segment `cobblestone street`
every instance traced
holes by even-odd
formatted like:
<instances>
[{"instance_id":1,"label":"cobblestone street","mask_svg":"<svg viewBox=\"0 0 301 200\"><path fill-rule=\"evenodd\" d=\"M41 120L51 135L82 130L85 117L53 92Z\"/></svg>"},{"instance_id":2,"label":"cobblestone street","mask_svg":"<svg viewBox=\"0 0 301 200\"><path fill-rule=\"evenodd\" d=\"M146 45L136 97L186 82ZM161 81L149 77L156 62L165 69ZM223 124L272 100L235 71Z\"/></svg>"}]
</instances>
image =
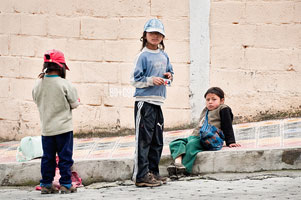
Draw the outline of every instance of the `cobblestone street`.
<instances>
[{"instance_id":1,"label":"cobblestone street","mask_svg":"<svg viewBox=\"0 0 301 200\"><path fill-rule=\"evenodd\" d=\"M301 172L297 171L284 174L282 172L274 174L276 173L228 174L205 176L201 179L198 177L189 177L182 180L168 182L167 184L160 187L152 188L138 188L134 186L132 182L125 182L122 184L111 183L107 184L101 183L96 183L85 187L79 188L77 193L63 195L59 194L47 195L41 195L39 191L35 191L33 187L0 187L1 199L75 199L126 199L207 199L254 199L258 200L263 199L275 199L279 200L286 199L292 199L294 200L301 199Z\"/></svg>"}]
</instances>

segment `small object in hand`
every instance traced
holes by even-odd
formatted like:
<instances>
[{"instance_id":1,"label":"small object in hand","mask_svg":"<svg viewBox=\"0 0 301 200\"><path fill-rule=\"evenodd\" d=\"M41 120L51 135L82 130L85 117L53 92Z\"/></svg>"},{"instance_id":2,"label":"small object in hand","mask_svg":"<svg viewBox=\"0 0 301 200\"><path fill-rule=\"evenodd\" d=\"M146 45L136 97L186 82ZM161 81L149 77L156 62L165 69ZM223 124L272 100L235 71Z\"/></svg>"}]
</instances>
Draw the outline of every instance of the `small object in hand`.
<instances>
[{"instance_id":1,"label":"small object in hand","mask_svg":"<svg viewBox=\"0 0 301 200\"><path fill-rule=\"evenodd\" d=\"M171 86L171 80L169 79L163 79L164 81L164 85Z\"/></svg>"}]
</instances>

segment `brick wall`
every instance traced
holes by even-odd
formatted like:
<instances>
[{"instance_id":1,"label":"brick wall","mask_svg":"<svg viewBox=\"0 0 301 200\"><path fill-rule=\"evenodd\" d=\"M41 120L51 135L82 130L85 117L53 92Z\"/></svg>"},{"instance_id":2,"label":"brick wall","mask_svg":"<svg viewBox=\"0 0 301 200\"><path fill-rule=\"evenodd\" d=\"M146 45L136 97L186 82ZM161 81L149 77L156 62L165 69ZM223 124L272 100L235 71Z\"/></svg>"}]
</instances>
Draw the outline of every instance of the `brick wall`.
<instances>
[{"instance_id":1,"label":"brick wall","mask_svg":"<svg viewBox=\"0 0 301 200\"><path fill-rule=\"evenodd\" d=\"M134 101L132 97L133 87L129 85L129 79L135 57L142 45L139 40L142 35L144 23L150 18L157 17L161 19L165 25L167 37L165 41L166 51L169 55L176 74L173 86L168 89L168 99L163 107L166 127L173 127L186 124L190 122L189 96L189 0L175 0L86 0L21 0L1 0L0 9L0 138L7 139L19 139L27 135L40 135L40 130L38 110L32 100L31 91L37 76L41 72L43 61L43 54L46 50L54 48L63 51L71 71L67 73L67 77L77 88L82 102L81 106L73 112L75 133L101 132L134 127L133 107Z\"/></svg>"},{"instance_id":2,"label":"brick wall","mask_svg":"<svg viewBox=\"0 0 301 200\"><path fill-rule=\"evenodd\" d=\"M301 1L293 0L211 0L210 28L211 34L211 56L210 85L216 85L222 87L227 94L226 99L226 103L232 107L236 115L244 120L247 118L252 119L267 114L277 114L277 112L282 112L286 113L295 112L301 108L300 96L301 94L301 29Z\"/></svg>"},{"instance_id":3,"label":"brick wall","mask_svg":"<svg viewBox=\"0 0 301 200\"><path fill-rule=\"evenodd\" d=\"M157 17L163 21L166 31L165 45L176 74L173 86L168 89L168 96L163 109L165 117L165 127L175 127L189 124L191 119L189 96L189 63L190 59L189 32L189 0L77 0L22 0L1 0L0 9L0 139L19 139L27 135L40 135L39 115L31 96L31 90L43 63L43 52L54 47L64 52L71 71L67 73L67 77L77 88L83 105L73 112L75 133L108 132L134 127L133 112L133 87L129 85L129 77L133 67L133 61L141 46L140 39L144 23L150 18ZM300 77L301 45L301 2L296 0L211 0L210 11L210 86L221 86L226 92L226 103L232 107L235 115L240 117L242 121L251 120L262 113L293 112L300 109L301 81Z\"/></svg>"}]
</instances>

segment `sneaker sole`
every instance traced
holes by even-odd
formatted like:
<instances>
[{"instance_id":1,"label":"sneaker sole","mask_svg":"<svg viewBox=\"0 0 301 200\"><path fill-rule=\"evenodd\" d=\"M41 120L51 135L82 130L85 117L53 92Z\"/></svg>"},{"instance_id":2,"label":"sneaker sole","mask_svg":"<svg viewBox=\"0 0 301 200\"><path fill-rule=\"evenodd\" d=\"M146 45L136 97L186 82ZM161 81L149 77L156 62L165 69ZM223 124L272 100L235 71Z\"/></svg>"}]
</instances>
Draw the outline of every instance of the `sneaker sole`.
<instances>
[{"instance_id":1,"label":"sneaker sole","mask_svg":"<svg viewBox=\"0 0 301 200\"><path fill-rule=\"evenodd\" d=\"M163 181L164 180L155 179L159 182L160 182L161 186L162 185L167 183L167 180Z\"/></svg>"},{"instance_id":2,"label":"sneaker sole","mask_svg":"<svg viewBox=\"0 0 301 200\"><path fill-rule=\"evenodd\" d=\"M153 184L149 183L136 183L134 184L138 187L154 187L161 186L161 183L157 183Z\"/></svg>"},{"instance_id":3,"label":"sneaker sole","mask_svg":"<svg viewBox=\"0 0 301 200\"><path fill-rule=\"evenodd\" d=\"M76 191L70 192L72 191L64 192L66 191L62 192L61 190L61 194L65 194L76 193Z\"/></svg>"},{"instance_id":4,"label":"sneaker sole","mask_svg":"<svg viewBox=\"0 0 301 200\"><path fill-rule=\"evenodd\" d=\"M41 192L41 194L58 194L60 192Z\"/></svg>"},{"instance_id":5,"label":"sneaker sole","mask_svg":"<svg viewBox=\"0 0 301 200\"><path fill-rule=\"evenodd\" d=\"M41 194L55 194L59 193L59 191L41 191Z\"/></svg>"},{"instance_id":6,"label":"sneaker sole","mask_svg":"<svg viewBox=\"0 0 301 200\"><path fill-rule=\"evenodd\" d=\"M61 191L61 194L65 194L76 193L78 191Z\"/></svg>"},{"instance_id":7,"label":"sneaker sole","mask_svg":"<svg viewBox=\"0 0 301 200\"><path fill-rule=\"evenodd\" d=\"M177 177L179 176L173 175L171 176L170 177L170 178L172 181L180 179Z\"/></svg>"},{"instance_id":8,"label":"sneaker sole","mask_svg":"<svg viewBox=\"0 0 301 200\"><path fill-rule=\"evenodd\" d=\"M41 194L51 194L51 192L41 192Z\"/></svg>"}]
</instances>

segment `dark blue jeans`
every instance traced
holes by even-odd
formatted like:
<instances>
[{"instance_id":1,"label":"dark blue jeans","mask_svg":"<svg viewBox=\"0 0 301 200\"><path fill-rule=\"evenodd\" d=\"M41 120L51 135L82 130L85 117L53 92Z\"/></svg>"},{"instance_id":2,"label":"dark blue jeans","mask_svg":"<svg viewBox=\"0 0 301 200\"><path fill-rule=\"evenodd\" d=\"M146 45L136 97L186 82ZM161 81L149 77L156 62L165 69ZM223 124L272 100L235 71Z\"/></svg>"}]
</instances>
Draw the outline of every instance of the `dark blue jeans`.
<instances>
[{"instance_id":1,"label":"dark blue jeans","mask_svg":"<svg viewBox=\"0 0 301 200\"><path fill-rule=\"evenodd\" d=\"M59 160L58 166L59 168L61 177L59 181L61 185L70 185L72 181L71 180L71 167L74 162L72 158L73 150L73 131L71 131L66 133L58 135L52 136L42 136L43 157L41 163L41 170L42 178L40 181L41 185L47 185L52 184L55 175L56 165L56 153L58 154Z\"/></svg>"}]
</instances>

